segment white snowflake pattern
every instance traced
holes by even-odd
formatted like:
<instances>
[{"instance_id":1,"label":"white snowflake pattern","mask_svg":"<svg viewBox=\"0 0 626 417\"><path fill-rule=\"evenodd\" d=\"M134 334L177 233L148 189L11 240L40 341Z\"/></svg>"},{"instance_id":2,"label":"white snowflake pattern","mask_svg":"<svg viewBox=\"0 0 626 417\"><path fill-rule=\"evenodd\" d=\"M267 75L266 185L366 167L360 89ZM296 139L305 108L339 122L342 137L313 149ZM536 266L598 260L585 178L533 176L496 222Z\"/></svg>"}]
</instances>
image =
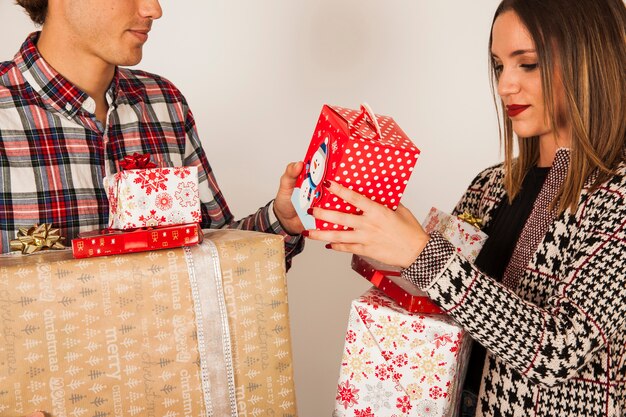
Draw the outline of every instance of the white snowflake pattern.
<instances>
[{"instance_id":1,"label":"white snowflake pattern","mask_svg":"<svg viewBox=\"0 0 626 417\"><path fill-rule=\"evenodd\" d=\"M168 220L170 224L182 224L188 222L185 220L187 220L184 213L180 210L173 209L168 215Z\"/></svg>"},{"instance_id":2,"label":"white snowflake pattern","mask_svg":"<svg viewBox=\"0 0 626 417\"><path fill-rule=\"evenodd\" d=\"M435 417L439 415L438 407L435 401L429 399L425 399L418 402L416 406L417 415L424 417Z\"/></svg>"},{"instance_id":3,"label":"white snowflake pattern","mask_svg":"<svg viewBox=\"0 0 626 417\"><path fill-rule=\"evenodd\" d=\"M150 196L153 191L157 192L161 190L165 191L167 188L169 169L155 168L157 169L137 170L133 172L135 176L133 182L140 185L141 189L145 189L145 193Z\"/></svg>"},{"instance_id":4,"label":"white snowflake pattern","mask_svg":"<svg viewBox=\"0 0 626 417\"><path fill-rule=\"evenodd\" d=\"M389 392L384 389L382 382L379 381L376 385L372 385L366 384L365 385L367 391L363 398L366 404L371 406L374 411L377 411L382 408L389 409L391 408L391 404L389 400L392 395L392 392Z\"/></svg>"}]
</instances>

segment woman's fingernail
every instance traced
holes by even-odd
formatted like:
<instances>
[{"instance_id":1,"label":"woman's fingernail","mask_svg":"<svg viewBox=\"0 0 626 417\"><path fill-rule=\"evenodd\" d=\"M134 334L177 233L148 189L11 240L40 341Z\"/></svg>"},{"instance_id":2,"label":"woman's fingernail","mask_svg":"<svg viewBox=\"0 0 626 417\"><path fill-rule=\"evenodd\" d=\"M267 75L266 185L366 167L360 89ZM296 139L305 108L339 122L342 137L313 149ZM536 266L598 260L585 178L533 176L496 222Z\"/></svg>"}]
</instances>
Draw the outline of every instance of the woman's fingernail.
<instances>
[{"instance_id":1,"label":"woman's fingernail","mask_svg":"<svg viewBox=\"0 0 626 417\"><path fill-rule=\"evenodd\" d=\"M312 208L308 208L307 210L307 214L311 215L313 214L313 210Z\"/></svg>"},{"instance_id":2,"label":"woman's fingernail","mask_svg":"<svg viewBox=\"0 0 626 417\"><path fill-rule=\"evenodd\" d=\"M325 180L323 181L323 185L325 188L329 188L331 185L330 181L329 180Z\"/></svg>"},{"instance_id":3,"label":"woman's fingernail","mask_svg":"<svg viewBox=\"0 0 626 417\"><path fill-rule=\"evenodd\" d=\"M305 237L309 237L309 231L307 230L303 230L305 231L302 231L301 235Z\"/></svg>"},{"instance_id":4,"label":"woman's fingernail","mask_svg":"<svg viewBox=\"0 0 626 417\"><path fill-rule=\"evenodd\" d=\"M332 249L332 244L328 243L330 244L326 244L325 247L327 249Z\"/></svg>"}]
</instances>

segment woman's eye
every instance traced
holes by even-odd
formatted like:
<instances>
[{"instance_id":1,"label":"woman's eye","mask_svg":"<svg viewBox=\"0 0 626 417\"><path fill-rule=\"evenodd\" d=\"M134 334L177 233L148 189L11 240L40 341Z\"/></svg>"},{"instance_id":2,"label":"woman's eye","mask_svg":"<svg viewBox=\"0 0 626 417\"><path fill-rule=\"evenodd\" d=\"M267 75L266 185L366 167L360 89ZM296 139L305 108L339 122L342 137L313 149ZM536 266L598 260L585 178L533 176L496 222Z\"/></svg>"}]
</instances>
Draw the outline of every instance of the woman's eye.
<instances>
[{"instance_id":1,"label":"woman's eye","mask_svg":"<svg viewBox=\"0 0 626 417\"><path fill-rule=\"evenodd\" d=\"M528 71L534 70L534 69L538 68L538 63L533 63L535 64L521 64L520 66L524 69Z\"/></svg>"}]
</instances>

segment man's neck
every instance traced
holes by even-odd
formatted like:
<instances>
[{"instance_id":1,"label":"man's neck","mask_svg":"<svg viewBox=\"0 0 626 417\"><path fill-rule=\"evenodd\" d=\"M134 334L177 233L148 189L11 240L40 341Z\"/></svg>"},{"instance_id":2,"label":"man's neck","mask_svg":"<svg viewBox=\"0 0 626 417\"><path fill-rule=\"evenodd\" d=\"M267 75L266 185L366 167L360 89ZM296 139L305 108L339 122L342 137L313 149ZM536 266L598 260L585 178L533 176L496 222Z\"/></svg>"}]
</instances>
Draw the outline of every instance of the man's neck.
<instances>
[{"instance_id":1,"label":"man's neck","mask_svg":"<svg viewBox=\"0 0 626 417\"><path fill-rule=\"evenodd\" d=\"M72 39L67 39L56 34L64 34L63 30L56 30L52 27L46 28L47 23L43 28L38 40L37 45L39 52L49 65L53 67L56 71L95 100L97 105L106 106L105 94L113 79L115 72L115 66L104 61L98 57L87 53L79 48L72 48Z\"/></svg>"}]
</instances>

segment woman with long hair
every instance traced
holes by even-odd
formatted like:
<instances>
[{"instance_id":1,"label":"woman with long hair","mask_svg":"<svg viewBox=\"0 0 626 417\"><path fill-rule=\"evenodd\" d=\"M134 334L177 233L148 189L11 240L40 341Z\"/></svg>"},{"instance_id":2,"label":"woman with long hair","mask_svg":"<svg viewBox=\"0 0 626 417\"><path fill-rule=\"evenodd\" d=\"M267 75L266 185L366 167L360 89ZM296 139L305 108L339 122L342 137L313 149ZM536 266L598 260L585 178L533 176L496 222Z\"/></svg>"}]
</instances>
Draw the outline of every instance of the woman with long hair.
<instances>
[{"instance_id":1,"label":"woman with long hair","mask_svg":"<svg viewBox=\"0 0 626 417\"><path fill-rule=\"evenodd\" d=\"M361 216L315 208L312 213L316 218L350 227L349 231L305 231L309 238L330 242L331 249L364 255L401 268L403 277L420 287L476 340L464 386L463 415L498 416L626 416L626 167L624 149L626 133L626 9L622 0L503 0L494 14L489 45L493 86L498 97L505 162L484 170L474 179L452 213L467 212L482 219L488 238L474 265L456 253L454 247L438 233L426 234L409 210L402 205L394 212L330 180L325 185L330 191L362 210Z\"/></svg>"}]
</instances>

